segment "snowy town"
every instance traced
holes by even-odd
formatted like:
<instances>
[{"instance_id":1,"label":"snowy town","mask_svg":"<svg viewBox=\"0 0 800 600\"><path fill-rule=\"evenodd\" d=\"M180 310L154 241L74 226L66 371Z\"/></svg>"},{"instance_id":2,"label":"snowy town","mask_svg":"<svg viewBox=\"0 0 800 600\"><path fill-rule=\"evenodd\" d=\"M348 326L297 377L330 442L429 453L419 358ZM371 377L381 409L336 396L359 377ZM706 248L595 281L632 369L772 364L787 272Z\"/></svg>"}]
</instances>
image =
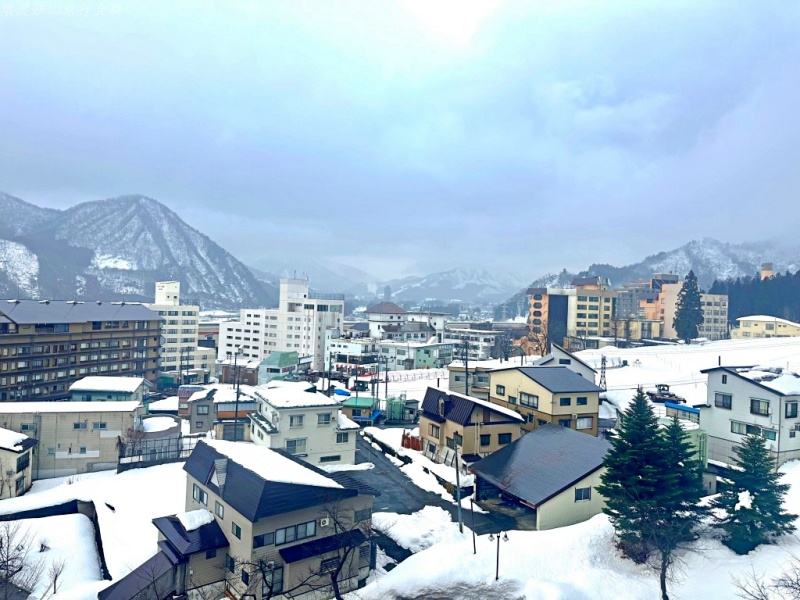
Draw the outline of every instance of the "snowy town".
<instances>
[{"instance_id":1,"label":"snowy town","mask_svg":"<svg viewBox=\"0 0 800 600\"><path fill-rule=\"evenodd\" d=\"M279 307L224 315L181 302L180 281L157 282L152 303L123 303L8 300L0 309L0 440L3 468L0 534L1 583L6 597L40 599L209 598L731 598L796 582L798 542L795 523L800 502L800 325L764 314L742 317L728 340L699 336L706 302L727 311L727 297L706 301L691 273L682 280L657 274L652 283L676 303L665 310L681 337L670 340L582 335L555 340L558 294L568 292L607 318L601 330L610 328L620 298L599 281L578 281L568 290L529 289L529 318L505 323L462 323L450 315L407 310L387 299L344 316L342 297L315 297L306 280L282 279ZM577 341L594 349L567 350Z\"/></svg>"}]
</instances>

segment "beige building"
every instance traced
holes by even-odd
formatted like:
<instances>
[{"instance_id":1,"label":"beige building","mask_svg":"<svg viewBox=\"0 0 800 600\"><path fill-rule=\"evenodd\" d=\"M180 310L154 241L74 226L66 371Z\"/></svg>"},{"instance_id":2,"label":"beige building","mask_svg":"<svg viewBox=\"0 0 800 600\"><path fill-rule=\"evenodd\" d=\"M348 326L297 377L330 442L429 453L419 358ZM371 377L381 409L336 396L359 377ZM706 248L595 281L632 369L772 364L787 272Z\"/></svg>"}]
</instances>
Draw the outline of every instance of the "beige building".
<instances>
[{"instance_id":1,"label":"beige building","mask_svg":"<svg viewBox=\"0 0 800 600\"><path fill-rule=\"evenodd\" d=\"M7 429L0 428L0 500L21 496L30 489L32 482L32 456L37 440L23 434Z\"/></svg>"},{"instance_id":2,"label":"beige building","mask_svg":"<svg viewBox=\"0 0 800 600\"><path fill-rule=\"evenodd\" d=\"M737 326L731 330L731 339L738 339L767 338L776 337L791 337L800 336L800 324L787 320L765 315L757 315L737 318Z\"/></svg>"},{"instance_id":3,"label":"beige building","mask_svg":"<svg viewBox=\"0 0 800 600\"><path fill-rule=\"evenodd\" d=\"M605 439L581 435L569 429L547 424L524 436L519 440L472 465L469 469L476 475L476 498L479 503L490 507L500 501L511 501L535 517L536 530L546 530L582 522L601 512L606 501L597 491L603 471L602 462L611 444Z\"/></svg>"},{"instance_id":4,"label":"beige building","mask_svg":"<svg viewBox=\"0 0 800 600\"><path fill-rule=\"evenodd\" d=\"M701 293L701 305L703 313L703 322L698 329L698 337L707 338L713 340L726 339L728 335L728 296L719 294L709 294ZM662 336L666 338L678 338L677 332L674 327L674 321L677 310L678 295L683 286L683 282L664 284L658 296L657 307L659 317L663 324Z\"/></svg>"},{"instance_id":5,"label":"beige building","mask_svg":"<svg viewBox=\"0 0 800 600\"><path fill-rule=\"evenodd\" d=\"M473 462L498 450L519 439L524 418L515 411L495 405L484 400L452 392L445 392L436 388L428 388L423 402L419 425L424 454L436 462L453 463L457 452L460 458L467 462Z\"/></svg>"},{"instance_id":6,"label":"beige building","mask_svg":"<svg viewBox=\"0 0 800 600\"><path fill-rule=\"evenodd\" d=\"M40 479L74 475L94 471L116 469L119 455L118 442L139 426L144 410L141 403L134 401L122 402L31 402L7 403L0 405L0 422L3 428L33 436L38 440L38 446L32 454L32 479Z\"/></svg>"},{"instance_id":7,"label":"beige building","mask_svg":"<svg viewBox=\"0 0 800 600\"><path fill-rule=\"evenodd\" d=\"M498 406L520 413L526 421L523 426L524 431L532 431L538 427L549 423L564 426L594 436L598 434L599 393L603 391L599 386L564 366L556 367L512 367L496 370L491 373L491 390L490 401Z\"/></svg>"}]
</instances>

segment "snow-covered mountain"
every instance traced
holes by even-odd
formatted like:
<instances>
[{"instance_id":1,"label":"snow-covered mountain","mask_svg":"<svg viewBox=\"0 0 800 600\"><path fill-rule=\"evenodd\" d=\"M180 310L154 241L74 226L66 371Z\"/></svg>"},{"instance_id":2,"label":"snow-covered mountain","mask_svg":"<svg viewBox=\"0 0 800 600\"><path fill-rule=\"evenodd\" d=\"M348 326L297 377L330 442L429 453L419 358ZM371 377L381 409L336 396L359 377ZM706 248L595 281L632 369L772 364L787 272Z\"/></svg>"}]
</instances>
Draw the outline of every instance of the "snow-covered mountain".
<instances>
[{"instance_id":1,"label":"snow-covered mountain","mask_svg":"<svg viewBox=\"0 0 800 600\"><path fill-rule=\"evenodd\" d=\"M256 279L248 268L206 236L189 226L175 213L155 200L137 195L84 203L62 211L43 209L6 195L0 195L1 222L16 224L0 231L0 295L8 297L70 298L152 300L155 281L174 279L182 282L182 297L187 301L199 303L205 308L230 308L242 306L268 306L277 303L276 288Z\"/></svg>"},{"instance_id":2,"label":"snow-covered mountain","mask_svg":"<svg viewBox=\"0 0 800 600\"><path fill-rule=\"evenodd\" d=\"M390 286L393 300L422 301L432 299L443 301L453 300L465 302L494 302L507 298L509 293L518 288L521 282L516 278L504 273L475 269L455 269L435 273L421 277L411 277L390 281L384 284Z\"/></svg>"},{"instance_id":3,"label":"snow-covered mountain","mask_svg":"<svg viewBox=\"0 0 800 600\"><path fill-rule=\"evenodd\" d=\"M723 279L754 275L758 273L762 262L773 262L775 272L797 271L800 266L800 248L786 249L768 242L760 243L734 244L726 243L709 238L690 242L673 250L652 255L637 263L621 267L617 267L607 264L593 264L587 269L578 273L572 273L565 270L557 275L547 275L536 280L501 304L496 311L496 318L517 316L520 310L527 310L526 287L569 287L574 277L601 276L609 278L613 286L619 286L634 280L650 278L653 273L673 273L684 277L689 270L694 270L701 288L708 289L715 279Z\"/></svg>"},{"instance_id":4,"label":"snow-covered mountain","mask_svg":"<svg viewBox=\"0 0 800 600\"><path fill-rule=\"evenodd\" d=\"M259 279L271 281L277 281L282 277L307 277L313 289L320 292L337 293L345 293L349 295L374 294L378 288L379 280L369 273L357 268L326 259L313 260L298 258L274 257L264 257L252 269Z\"/></svg>"}]
</instances>

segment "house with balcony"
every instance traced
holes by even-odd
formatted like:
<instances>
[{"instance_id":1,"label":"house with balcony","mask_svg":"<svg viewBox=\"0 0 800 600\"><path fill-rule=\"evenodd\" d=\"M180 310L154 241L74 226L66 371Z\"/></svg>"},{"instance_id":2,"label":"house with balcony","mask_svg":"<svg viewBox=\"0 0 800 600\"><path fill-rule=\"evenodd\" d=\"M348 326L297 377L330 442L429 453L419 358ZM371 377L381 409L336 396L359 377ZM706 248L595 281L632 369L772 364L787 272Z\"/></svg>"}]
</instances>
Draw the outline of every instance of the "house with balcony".
<instances>
[{"instance_id":1,"label":"house with balcony","mask_svg":"<svg viewBox=\"0 0 800 600\"><path fill-rule=\"evenodd\" d=\"M457 452L462 461L473 462L498 450L520 438L524 418L516 412L477 398L429 387L423 400L419 424L420 435L422 439L424 455L437 462L452 463Z\"/></svg>"},{"instance_id":2,"label":"house with balcony","mask_svg":"<svg viewBox=\"0 0 800 600\"><path fill-rule=\"evenodd\" d=\"M526 421L523 427L524 431L533 431L536 427L549 423L563 426L594 436L598 434L599 395L603 390L593 382L564 366L534 366L530 367L510 367L491 371L490 401L494 404L520 413Z\"/></svg>"},{"instance_id":3,"label":"house with balcony","mask_svg":"<svg viewBox=\"0 0 800 600\"><path fill-rule=\"evenodd\" d=\"M329 474L285 453L254 444L206 439L198 443L184 466L187 476L184 513L154 519L153 523L158 530L157 553L142 565L98 594L99 600L125 600L149 597L155 591L158 598L265 598L311 600L323 597L330 584L330 572L342 566L337 582L344 593L363 586L375 564L375 549L371 532L372 501L379 493L342 473Z\"/></svg>"},{"instance_id":4,"label":"house with balcony","mask_svg":"<svg viewBox=\"0 0 800 600\"><path fill-rule=\"evenodd\" d=\"M275 449L280 449L312 465L355 464L356 437L359 425L345 415L336 397L330 397L316 391L315 386L301 382L275 382L255 389L255 395L258 400L258 409L249 414L249 438L256 444Z\"/></svg>"},{"instance_id":5,"label":"house with balcony","mask_svg":"<svg viewBox=\"0 0 800 600\"><path fill-rule=\"evenodd\" d=\"M760 436L778 465L789 460L800 458L800 415L797 410L800 403L800 378L782 368L732 367L721 366L700 371L707 375L707 402L695 407L700 410L700 422L708 437L708 459L731 465L735 458L734 448L741 443L746 435Z\"/></svg>"}]
</instances>

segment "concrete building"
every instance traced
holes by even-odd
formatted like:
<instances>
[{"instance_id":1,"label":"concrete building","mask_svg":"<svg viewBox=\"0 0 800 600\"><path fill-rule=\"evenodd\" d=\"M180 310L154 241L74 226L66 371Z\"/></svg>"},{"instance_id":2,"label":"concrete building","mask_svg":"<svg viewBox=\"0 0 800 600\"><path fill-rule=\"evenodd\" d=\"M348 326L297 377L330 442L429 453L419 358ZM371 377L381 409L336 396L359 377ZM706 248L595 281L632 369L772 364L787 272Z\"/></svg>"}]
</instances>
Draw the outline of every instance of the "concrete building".
<instances>
[{"instance_id":1,"label":"concrete building","mask_svg":"<svg viewBox=\"0 0 800 600\"><path fill-rule=\"evenodd\" d=\"M302 357L313 356L311 368L317 371L323 371L326 333L330 329L341 328L344 308L344 296L339 294L317 294L310 291L308 279L281 279L279 305L278 309L241 309L239 320L220 323L219 344L220 357L240 351L243 357L262 360L275 351L295 351Z\"/></svg>"},{"instance_id":2,"label":"concrete building","mask_svg":"<svg viewBox=\"0 0 800 600\"><path fill-rule=\"evenodd\" d=\"M703 294L700 295L704 321L698 329L698 336L712 340L726 339L728 335L728 296L717 294ZM674 321L677 310L678 295L683 286L683 281L676 283L667 283L663 285L658 297L657 307L658 311L658 317L662 322L662 336L668 338L678 338L677 332L674 327Z\"/></svg>"},{"instance_id":3,"label":"concrete building","mask_svg":"<svg viewBox=\"0 0 800 600\"><path fill-rule=\"evenodd\" d=\"M393 333L397 331L401 325L405 324L407 320L407 311L396 304L388 301L384 301L370 307L365 311L368 321L369 332L368 337L376 339L382 339L387 338L389 333Z\"/></svg>"},{"instance_id":4,"label":"concrete building","mask_svg":"<svg viewBox=\"0 0 800 600\"><path fill-rule=\"evenodd\" d=\"M599 393L604 390L592 382L564 366L512 367L491 371L490 402L518 412L526 419L523 429L530 432L542 425L550 423L573 429L596 437L598 429Z\"/></svg>"},{"instance_id":5,"label":"concrete building","mask_svg":"<svg viewBox=\"0 0 800 600\"><path fill-rule=\"evenodd\" d=\"M731 339L746 339L780 337L793 337L800 336L800 324L787 320L765 315L753 315L736 319L737 325L731 331Z\"/></svg>"},{"instance_id":6,"label":"concrete building","mask_svg":"<svg viewBox=\"0 0 800 600\"><path fill-rule=\"evenodd\" d=\"M460 359L464 343L468 344L468 354L469 360L486 360L500 357L501 343L504 338L504 332L488 329L466 328L456 328L460 325L450 324L442 335L442 343L453 344L453 359Z\"/></svg>"},{"instance_id":7,"label":"concrete building","mask_svg":"<svg viewBox=\"0 0 800 600\"><path fill-rule=\"evenodd\" d=\"M212 348L199 346L199 320L200 306L181 304L179 281L165 281L155 283L154 303L145 305L165 319L161 323L163 340L161 355L159 361L159 368L162 373L170 375L180 384L189 383L207 383L213 372L217 352Z\"/></svg>"},{"instance_id":8,"label":"concrete building","mask_svg":"<svg viewBox=\"0 0 800 600\"><path fill-rule=\"evenodd\" d=\"M189 412L190 433L202 433L215 430L219 439L238 440L249 440L249 414L258 410L259 406L259 399L253 386L246 385L220 384L205 386L203 390L194 392L188 400Z\"/></svg>"},{"instance_id":9,"label":"concrete building","mask_svg":"<svg viewBox=\"0 0 800 600\"><path fill-rule=\"evenodd\" d=\"M37 444L37 440L26 435L7 429L0 428L0 500L21 496L30 489L33 480L32 471L32 455Z\"/></svg>"},{"instance_id":10,"label":"concrete building","mask_svg":"<svg viewBox=\"0 0 800 600\"><path fill-rule=\"evenodd\" d=\"M147 393L153 388L151 383L142 377L129 377L89 376L81 379L71 385L69 389L71 401L96 401L103 402L128 401L145 402Z\"/></svg>"},{"instance_id":11,"label":"concrete building","mask_svg":"<svg viewBox=\"0 0 800 600\"><path fill-rule=\"evenodd\" d=\"M32 474L33 479L40 479L75 475L88 472L113 469L117 467L119 453L118 442L139 429L144 409L138 401L120 402L14 402L0 405L0 422L3 428L33 436L38 440L38 449L33 453Z\"/></svg>"},{"instance_id":12,"label":"concrete building","mask_svg":"<svg viewBox=\"0 0 800 600\"><path fill-rule=\"evenodd\" d=\"M158 533L158 552L142 565L98 594L99 600L125 600L149 597L156 589L159 598L279 598L290 597L299 600L318 600L330 579L330 571L338 570L337 583L344 594L363 586L375 564L376 551L371 533L372 499L380 493L347 477L326 473L279 452L252 444L207 440L198 443L184 466L187 475L185 513L153 519Z\"/></svg>"},{"instance_id":13,"label":"concrete building","mask_svg":"<svg viewBox=\"0 0 800 600\"><path fill-rule=\"evenodd\" d=\"M519 439L524 418L516 412L477 398L429 387L422 402L419 429L425 455L436 462L449 464L453 463L457 452L460 459L465 462L473 462L494 452Z\"/></svg>"},{"instance_id":14,"label":"concrete building","mask_svg":"<svg viewBox=\"0 0 800 600\"><path fill-rule=\"evenodd\" d=\"M0 402L68 399L69 387L79 379L89 375L124 375L144 378L152 382L156 381L160 341L160 316L138 303L10 300L0 305Z\"/></svg>"},{"instance_id":15,"label":"concrete building","mask_svg":"<svg viewBox=\"0 0 800 600\"><path fill-rule=\"evenodd\" d=\"M746 435L756 435L763 438L766 446L779 465L788 460L800 458L800 414L797 409L800 404L800 378L788 372L778 373L751 369L717 367L700 371L708 375L706 404L694 407L700 409L700 424L708 435L708 459L730 464L735 460L734 447L742 442Z\"/></svg>"},{"instance_id":16,"label":"concrete building","mask_svg":"<svg viewBox=\"0 0 800 600\"><path fill-rule=\"evenodd\" d=\"M339 400L317 392L315 386L291 382L280 386L261 386L255 390L259 403L258 410L250 414L250 438L254 443L274 449L281 449L313 465L340 464L354 464L358 425L341 413Z\"/></svg>"}]
</instances>

